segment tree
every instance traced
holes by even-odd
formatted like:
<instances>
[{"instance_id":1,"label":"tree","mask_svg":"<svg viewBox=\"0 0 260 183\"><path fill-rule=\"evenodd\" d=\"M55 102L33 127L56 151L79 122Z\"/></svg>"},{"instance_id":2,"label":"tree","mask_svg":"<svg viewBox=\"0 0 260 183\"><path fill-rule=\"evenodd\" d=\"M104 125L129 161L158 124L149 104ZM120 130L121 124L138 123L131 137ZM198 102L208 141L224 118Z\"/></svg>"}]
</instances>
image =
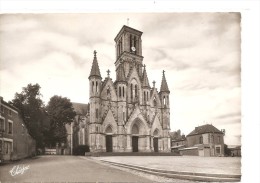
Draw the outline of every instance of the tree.
<instances>
[{"instance_id":1,"label":"tree","mask_svg":"<svg viewBox=\"0 0 260 183\"><path fill-rule=\"evenodd\" d=\"M58 142L59 143L66 142L67 133L66 130L65 125L71 123L76 115L73 108L72 104L68 98L55 95L50 100L46 108L48 115L50 119L50 126L51 140L51 144L53 145Z\"/></svg>"},{"instance_id":2,"label":"tree","mask_svg":"<svg viewBox=\"0 0 260 183\"><path fill-rule=\"evenodd\" d=\"M231 151L225 143L224 145L224 152L225 156L231 156Z\"/></svg>"},{"instance_id":3,"label":"tree","mask_svg":"<svg viewBox=\"0 0 260 183\"><path fill-rule=\"evenodd\" d=\"M42 99L41 101L40 85L38 84L28 84L27 87L23 87L23 89L21 93L15 93L15 96L11 103L13 105L17 108L18 108L21 115L30 135L36 140L36 147L41 149L44 145L43 138L43 132L42 132L44 125L47 121L46 119L46 115L44 111L44 105Z\"/></svg>"}]
</instances>

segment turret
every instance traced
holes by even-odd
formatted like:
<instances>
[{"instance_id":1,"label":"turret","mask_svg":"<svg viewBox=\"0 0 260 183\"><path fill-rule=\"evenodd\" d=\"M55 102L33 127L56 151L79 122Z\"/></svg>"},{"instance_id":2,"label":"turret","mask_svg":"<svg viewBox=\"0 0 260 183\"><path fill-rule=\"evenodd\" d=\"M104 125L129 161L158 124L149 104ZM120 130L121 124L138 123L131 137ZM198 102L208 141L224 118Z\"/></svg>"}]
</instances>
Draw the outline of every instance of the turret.
<instances>
[{"instance_id":1,"label":"turret","mask_svg":"<svg viewBox=\"0 0 260 183\"><path fill-rule=\"evenodd\" d=\"M127 83L125 75L124 66L123 68L123 63L121 62L117 69L116 74L116 84L118 100L118 114L122 114L120 115L118 115L118 121L120 125L124 125L127 119L126 99L127 97Z\"/></svg>"},{"instance_id":2,"label":"turret","mask_svg":"<svg viewBox=\"0 0 260 183\"><path fill-rule=\"evenodd\" d=\"M145 105L149 105L150 95L150 87L148 78L146 70L146 66L144 64L144 68L142 80L143 94L143 104Z\"/></svg>"},{"instance_id":3,"label":"turret","mask_svg":"<svg viewBox=\"0 0 260 183\"><path fill-rule=\"evenodd\" d=\"M163 108L170 108L169 97L170 92L168 86L165 76L165 71L163 70L162 82L161 83L160 93L159 93L160 95Z\"/></svg>"},{"instance_id":4,"label":"turret","mask_svg":"<svg viewBox=\"0 0 260 183\"><path fill-rule=\"evenodd\" d=\"M89 90L90 112L90 123L89 127L90 143L90 151L92 152L97 151L101 151L102 147L99 145L101 145L100 138L102 130L101 127L101 110L100 106L101 100L100 102L101 84L102 78L101 76L99 67L96 55L97 53L98 52L94 51L94 57L91 70L89 77ZM97 139L95 140L92 139Z\"/></svg>"},{"instance_id":5,"label":"turret","mask_svg":"<svg viewBox=\"0 0 260 183\"><path fill-rule=\"evenodd\" d=\"M94 97L98 97L100 96L101 82L102 78L101 76L99 67L96 55L96 53L98 52L94 51L94 57L91 70L89 78L89 89L90 89L89 93L90 98Z\"/></svg>"}]
</instances>

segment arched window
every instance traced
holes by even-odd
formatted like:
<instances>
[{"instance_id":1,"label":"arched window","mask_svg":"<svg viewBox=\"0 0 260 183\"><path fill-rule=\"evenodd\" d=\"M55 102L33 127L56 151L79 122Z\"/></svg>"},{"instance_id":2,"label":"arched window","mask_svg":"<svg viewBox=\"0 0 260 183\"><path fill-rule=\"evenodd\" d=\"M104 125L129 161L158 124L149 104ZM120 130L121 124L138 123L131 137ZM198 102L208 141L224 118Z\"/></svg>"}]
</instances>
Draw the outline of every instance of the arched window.
<instances>
[{"instance_id":1,"label":"arched window","mask_svg":"<svg viewBox=\"0 0 260 183\"><path fill-rule=\"evenodd\" d=\"M134 38L134 47L136 47L136 41L137 43L136 37L135 35Z\"/></svg>"},{"instance_id":2,"label":"arched window","mask_svg":"<svg viewBox=\"0 0 260 183\"><path fill-rule=\"evenodd\" d=\"M98 94L98 82L96 80L96 91Z\"/></svg>"},{"instance_id":3,"label":"arched window","mask_svg":"<svg viewBox=\"0 0 260 183\"><path fill-rule=\"evenodd\" d=\"M147 93L147 102L149 99L148 94L148 90Z\"/></svg>"},{"instance_id":4,"label":"arched window","mask_svg":"<svg viewBox=\"0 0 260 183\"><path fill-rule=\"evenodd\" d=\"M157 128L153 133L153 136L158 136L159 134L159 132Z\"/></svg>"},{"instance_id":5,"label":"arched window","mask_svg":"<svg viewBox=\"0 0 260 183\"><path fill-rule=\"evenodd\" d=\"M123 96L124 98L125 91L124 90L124 86L123 88Z\"/></svg>"},{"instance_id":6,"label":"arched window","mask_svg":"<svg viewBox=\"0 0 260 183\"><path fill-rule=\"evenodd\" d=\"M137 97L137 85L135 85L135 97Z\"/></svg>"},{"instance_id":7,"label":"arched window","mask_svg":"<svg viewBox=\"0 0 260 183\"><path fill-rule=\"evenodd\" d=\"M153 100L154 106L155 108L157 105L156 99L155 96Z\"/></svg>"},{"instance_id":8,"label":"arched window","mask_svg":"<svg viewBox=\"0 0 260 183\"><path fill-rule=\"evenodd\" d=\"M130 51L131 53L132 41L132 35L130 35Z\"/></svg>"},{"instance_id":9,"label":"arched window","mask_svg":"<svg viewBox=\"0 0 260 183\"><path fill-rule=\"evenodd\" d=\"M130 88L131 90L131 101L133 98L133 84L132 83Z\"/></svg>"},{"instance_id":10,"label":"arched window","mask_svg":"<svg viewBox=\"0 0 260 183\"><path fill-rule=\"evenodd\" d=\"M111 126L110 125L106 128L105 133L112 133L113 132Z\"/></svg>"},{"instance_id":11,"label":"arched window","mask_svg":"<svg viewBox=\"0 0 260 183\"><path fill-rule=\"evenodd\" d=\"M94 81L92 81L92 92L94 92Z\"/></svg>"},{"instance_id":12,"label":"arched window","mask_svg":"<svg viewBox=\"0 0 260 183\"><path fill-rule=\"evenodd\" d=\"M146 92L144 90L144 103L146 100Z\"/></svg>"},{"instance_id":13,"label":"arched window","mask_svg":"<svg viewBox=\"0 0 260 183\"><path fill-rule=\"evenodd\" d=\"M163 100L164 107L166 104L166 100L164 95Z\"/></svg>"},{"instance_id":14,"label":"arched window","mask_svg":"<svg viewBox=\"0 0 260 183\"><path fill-rule=\"evenodd\" d=\"M119 87L119 97L121 97L121 87Z\"/></svg>"},{"instance_id":15,"label":"arched window","mask_svg":"<svg viewBox=\"0 0 260 183\"><path fill-rule=\"evenodd\" d=\"M137 125L135 123L132 128L132 134L139 134L139 129Z\"/></svg>"},{"instance_id":16,"label":"arched window","mask_svg":"<svg viewBox=\"0 0 260 183\"><path fill-rule=\"evenodd\" d=\"M96 117L98 120L98 109L96 109Z\"/></svg>"},{"instance_id":17,"label":"arched window","mask_svg":"<svg viewBox=\"0 0 260 183\"><path fill-rule=\"evenodd\" d=\"M214 136L212 134L211 138L211 142L214 143Z\"/></svg>"}]
</instances>

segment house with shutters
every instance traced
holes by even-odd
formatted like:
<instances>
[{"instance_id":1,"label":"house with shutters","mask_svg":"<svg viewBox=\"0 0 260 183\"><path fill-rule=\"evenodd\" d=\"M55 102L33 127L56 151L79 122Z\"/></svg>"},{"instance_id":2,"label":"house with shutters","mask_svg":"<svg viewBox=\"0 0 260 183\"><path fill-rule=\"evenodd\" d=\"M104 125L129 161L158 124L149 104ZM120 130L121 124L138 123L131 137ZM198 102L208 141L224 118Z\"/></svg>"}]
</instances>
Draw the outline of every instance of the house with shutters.
<instances>
[{"instance_id":1,"label":"house with shutters","mask_svg":"<svg viewBox=\"0 0 260 183\"><path fill-rule=\"evenodd\" d=\"M186 136L187 143L187 148L181 149L180 152L181 155L187 155L208 156L224 156L224 140L225 130L220 130L210 124L206 124L201 126L195 127L195 129Z\"/></svg>"}]
</instances>

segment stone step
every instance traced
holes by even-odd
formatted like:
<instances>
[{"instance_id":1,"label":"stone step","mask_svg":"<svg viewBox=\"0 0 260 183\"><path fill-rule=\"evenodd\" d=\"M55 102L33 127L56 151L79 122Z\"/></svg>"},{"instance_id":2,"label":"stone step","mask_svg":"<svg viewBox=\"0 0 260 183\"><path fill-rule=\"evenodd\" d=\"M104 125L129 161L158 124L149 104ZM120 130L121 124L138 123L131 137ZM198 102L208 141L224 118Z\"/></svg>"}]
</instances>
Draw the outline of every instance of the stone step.
<instances>
[{"instance_id":1,"label":"stone step","mask_svg":"<svg viewBox=\"0 0 260 183\"><path fill-rule=\"evenodd\" d=\"M216 182L240 182L241 178L241 175L218 174L208 173L185 172L172 171L166 170L156 169L138 166L134 165L118 163L109 161L101 160L99 161L101 161L108 164L116 166L130 169L143 172L146 173L169 178L180 179L197 181Z\"/></svg>"},{"instance_id":2,"label":"stone step","mask_svg":"<svg viewBox=\"0 0 260 183\"><path fill-rule=\"evenodd\" d=\"M92 156L96 157L103 156L181 156L177 153L173 152L169 153L157 152L89 152L84 155L88 156Z\"/></svg>"}]
</instances>

